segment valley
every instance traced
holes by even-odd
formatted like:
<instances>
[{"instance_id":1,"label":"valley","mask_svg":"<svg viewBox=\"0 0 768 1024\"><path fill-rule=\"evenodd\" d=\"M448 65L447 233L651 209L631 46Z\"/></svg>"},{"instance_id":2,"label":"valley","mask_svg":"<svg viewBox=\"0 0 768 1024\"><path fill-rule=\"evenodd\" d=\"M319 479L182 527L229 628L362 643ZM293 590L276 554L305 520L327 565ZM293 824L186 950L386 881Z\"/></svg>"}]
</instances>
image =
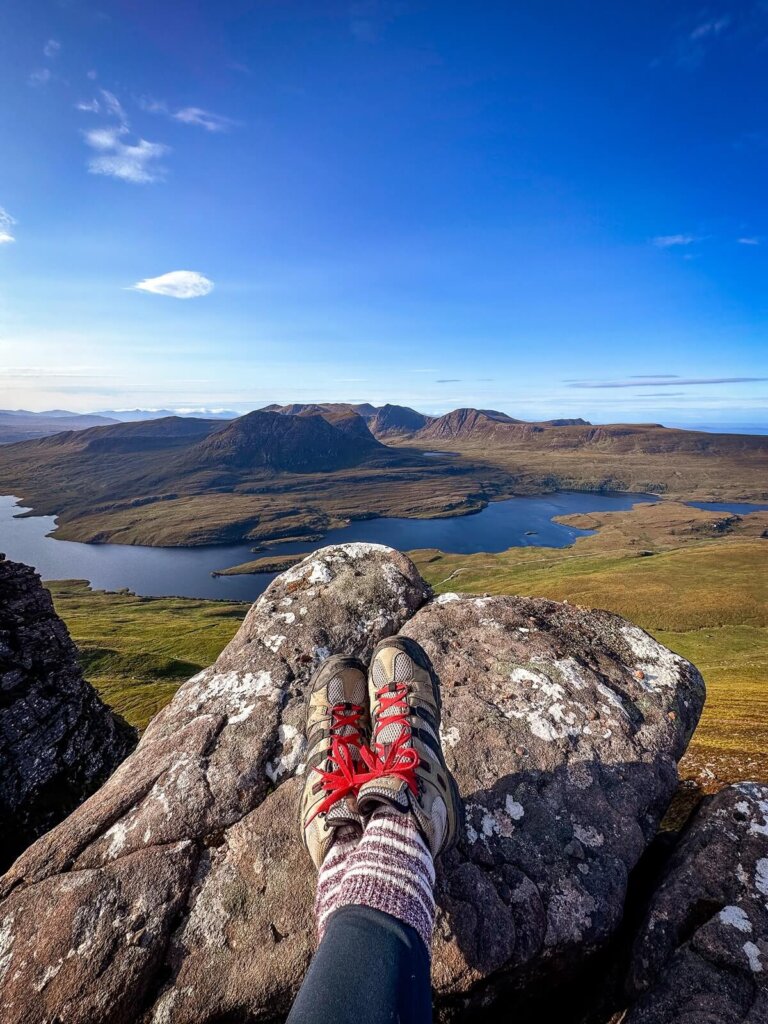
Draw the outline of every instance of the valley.
<instances>
[{"instance_id":1,"label":"valley","mask_svg":"<svg viewBox=\"0 0 768 1024\"><path fill-rule=\"evenodd\" d=\"M375 517L430 518L470 514L499 499L563 490L647 492L678 499L763 501L768 497L768 438L751 435L708 434L649 425L592 425L578 419L529 423L487 410L461 409L434 419L404 407L331 405L270 407L228 421L173 417L95 427L0 447L0 493L15 493L37 514L58 516L58 538L97 544L110 543L159 546L192 546L270 541L321 534L350 520Z\"/></svg>"}]
</instances>

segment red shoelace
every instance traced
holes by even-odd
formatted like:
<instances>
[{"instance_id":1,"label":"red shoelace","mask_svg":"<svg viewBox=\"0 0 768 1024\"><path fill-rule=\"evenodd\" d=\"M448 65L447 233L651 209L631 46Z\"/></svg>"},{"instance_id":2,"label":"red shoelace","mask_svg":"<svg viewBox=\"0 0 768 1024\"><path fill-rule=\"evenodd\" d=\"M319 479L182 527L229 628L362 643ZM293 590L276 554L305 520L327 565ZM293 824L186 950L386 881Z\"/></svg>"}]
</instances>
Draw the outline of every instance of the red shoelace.
<instances>
[{"instance_id":1,"label":"red shoelace","mask_svg":"<svg viewBox=\"0 0 768 1024\"><path fill-rule=\"evenodd\" d=\"M360 784L379 777L393 775L405 782L414 795L419 791L415 772L420 760L419 754L414 747L406 745L411 737L411 731L407 698L409 688L407 683L397 683L393 682L378 689L375 694L379 702L378 719L371 749L361 748L361 755L370 771L360 780ZM382 730L393 725L400 725L400 731L394 741L387 743L380 742L379 736Z\"/></svg>"},{"instance_id":2,"label":"red shoelace","mask_svg":"<svg viewBox=\"0 0 768 1024\"><path fill-rule=\"evenodd\" d=\"M359 784L359 771L355 771L355 760L349 748L354 747L362 757L363 753L359 722L364 710L359 704L341 703L332 706L330 710L331 747L328 760L336 767L328 769L317 767L312 769L321 776L319 784L327 793L306 824L308 824L317 816L325 813L338 801L355 792Z\"/></svg>"},{"instance_id":3,"label":"red shoelace","mask_svg":"<svg viewBox=\"0 0 768 1024\"><path fill-rule=\"evenodd\" d=\"M358 722L364 710L358 705L343 703L331 707L331 745L329 760L335 767L329 769L313 768L320 776L320 783L326 794L307 823L319 815L325 813L339 800L356 793L363 783L385 776L395 776L403 781L415 795L419 791L415 772L420 760L418 752L414 747L406 745L411 737L407 699L408 687L407 683L390 683L378 689L375 694L379 702L379 714L371 749L362 746ZM402 726L398 735L391 743L383 743L378 738L383 729L393 725ZM354 747L368 770L357 768L350 747ZM350 732L341 731L350 726Z\"/></svg>"}]
</instances>

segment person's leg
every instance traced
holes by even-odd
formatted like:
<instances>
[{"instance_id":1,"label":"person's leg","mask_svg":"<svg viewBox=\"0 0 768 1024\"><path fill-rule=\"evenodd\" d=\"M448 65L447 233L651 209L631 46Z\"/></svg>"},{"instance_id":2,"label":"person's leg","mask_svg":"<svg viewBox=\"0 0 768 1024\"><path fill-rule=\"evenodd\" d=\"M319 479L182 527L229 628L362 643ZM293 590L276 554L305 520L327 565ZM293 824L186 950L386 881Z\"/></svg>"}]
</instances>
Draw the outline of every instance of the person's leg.
<instances>
[{"instance_id":1,"label":"person's leg","mask_svg":"<svg viewBox=\"0 0 768 1024\"><path fill-rule=\"evenodd\" d=\"M425 946L415 929L392 916L368 906L349 904L333 912L328 919L322 940L289 1015L287 1024L384 1024L430 1024L432 1017L429 955Z\"/></svg>"},{"instance_id":2,"label":"person's leg","mask_svg":"<svg viewBox=\"0 0 768 1024\"><path fill-rule=\"evenodd\" d=\"M316 910L320 944L289 1017L288 1024L358 1024L363 1016L368 1024L428 1024L431 1020L430 952L435 910L433 858L455 843L462 819L458 790L443 758L439 740L440 702L437 678L424 651L412 641L396 638L377 645L368 681L373 733L373 751L360 751L368 771L355 759L354 799L349 796L343 766L337 742L325 754L321 789L308 778L302 808L305 842L319 870ZM326 726L316 744L323 747L347 720L316 683L315 705ZM343 795L348 802L343 831L337 828L334 802ZM367 819L362 839L346 839L349 824Z\"/></svg>"},{"instance_id":3,"label":"person's leg","mask_svg":"<svg viewBox=\"0 0 768 1024\"><path fill-rule=\"evenodd\" d=\"M411 814L381 807L373 815L361 837L336 840L319 870L315 910L320 944L289 1017L288 1024L360 1024L362 1006L366 1024L427 1024L431 1021L430 948L435 909L433 893L434 869L432 857Z\"/></svg>"}]
</instances>

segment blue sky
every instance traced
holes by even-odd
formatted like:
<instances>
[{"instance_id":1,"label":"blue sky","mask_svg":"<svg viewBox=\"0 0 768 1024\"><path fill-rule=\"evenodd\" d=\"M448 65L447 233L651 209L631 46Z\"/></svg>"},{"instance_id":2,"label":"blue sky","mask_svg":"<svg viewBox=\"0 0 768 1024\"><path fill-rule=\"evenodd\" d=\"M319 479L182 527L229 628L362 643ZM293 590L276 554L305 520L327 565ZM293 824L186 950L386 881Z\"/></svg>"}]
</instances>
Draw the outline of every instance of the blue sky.
<instances>
[{"instance_id":1,"label":"blue sky","mask_svg":"<svg viewBox=\"0 0 768 1024\"><path fill-rule=\"evenodd\" d=\"M252 408L266 402L323 399L403 402L434 413L465 404L499 408L523 418L581 415L594 421L640 420L693 425L768 425L768 208L767 203L768 3L465 2L234 0L177 3L4 0L0 22L0 408Z\"/></svg>"}]
</instances>

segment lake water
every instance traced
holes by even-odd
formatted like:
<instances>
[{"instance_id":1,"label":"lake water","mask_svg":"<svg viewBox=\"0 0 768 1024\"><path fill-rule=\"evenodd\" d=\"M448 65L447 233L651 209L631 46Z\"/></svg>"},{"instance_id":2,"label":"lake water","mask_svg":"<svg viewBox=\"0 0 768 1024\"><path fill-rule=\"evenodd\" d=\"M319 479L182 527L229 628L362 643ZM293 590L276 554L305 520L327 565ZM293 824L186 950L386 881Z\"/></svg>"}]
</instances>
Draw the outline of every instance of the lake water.
<instances>
[{"instance_id":1,"label":"lake water","mask_svg":"<svg viewBox=\"0 0 768 1024\"><path fill-rule=\"evenodd\" d=\"M180 548L113 545L93 545L56 540L47 535L55 528L55 517L15 518L23 510L12 496L0 497L0 548L8 557L34 566L44 579L87 579L95 589L117 590L127 588L142 596L179 596L252 601L264 590L275 574L212 578L210 573L263 555L271 557L309 551L318 546L354 541L378 542L403 550L430 547L461 554L502 551L514 546L566 547L588 532L552 522L552 517L571 513L626 510L638 502L657 500L648 495L559 492L543 496L521 497L490 503L484 510L472 515L445 519L418 520L399 518L383 518L349 523L347 527L330 531L317 545L287 541L254 555L250 544ZM768 507L698 503L698 507L709 507L724 511L748 511Z\"/></svg>"},{"instance_id":2,"label":"lake water","mask_svg":"<svg viewBox=\"0 0 768 1024\"><path fill-rule=\"evenodd\" d=\"M711 502L702 502L693 501L685 503L698 509L742 515L761 510L768 510L768 504L735 503Z\"/></svg>"}]
</instances>

